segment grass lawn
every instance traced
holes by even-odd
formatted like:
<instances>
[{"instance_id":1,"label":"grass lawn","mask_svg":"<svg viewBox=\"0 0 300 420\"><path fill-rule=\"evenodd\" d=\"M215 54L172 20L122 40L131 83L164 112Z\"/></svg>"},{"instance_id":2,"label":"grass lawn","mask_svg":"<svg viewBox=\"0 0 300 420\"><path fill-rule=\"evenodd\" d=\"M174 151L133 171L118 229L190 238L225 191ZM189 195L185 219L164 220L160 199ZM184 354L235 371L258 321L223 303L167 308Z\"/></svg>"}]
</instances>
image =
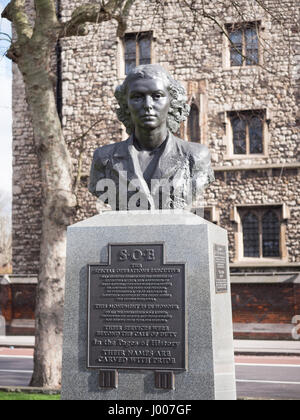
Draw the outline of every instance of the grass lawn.
<instances>
[{"instance_id":1,"label":"grass lawn","mask_svg":"<svg viewBox=\"0 0 300 420\"><path fill-rule=\"evenodd\" d=\"M51 395L45 394L37 394L29 393L15 392L17 393L11 392L4 392L0 391L0 400L59 400L61 399L60 394Z\"/></svg>"}]
</instances>

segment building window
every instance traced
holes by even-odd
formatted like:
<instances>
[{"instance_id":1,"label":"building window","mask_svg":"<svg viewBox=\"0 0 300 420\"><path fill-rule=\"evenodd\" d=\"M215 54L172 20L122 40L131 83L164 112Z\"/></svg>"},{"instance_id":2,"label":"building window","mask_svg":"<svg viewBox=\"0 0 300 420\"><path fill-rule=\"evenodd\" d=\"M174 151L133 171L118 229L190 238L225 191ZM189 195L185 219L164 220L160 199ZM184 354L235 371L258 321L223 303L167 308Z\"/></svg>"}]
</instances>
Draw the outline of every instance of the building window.
<instances>
[{"instance_id":1,"label":"building window","mask_svg":"<svg viewBox=\"0 0 300 420\"><path fill-rule=\"evenodd\" d=\"M259 64L259 45L258 36L259 22L251 22L244 24L246 23L228 25L227 29L229 41L230 59L230 66L248 66L255 65Z\"/></svg>"},{"instance_id":2,"label":"building window","mask_svg":"<svg viewBox=\"0 0 300 420\"><path fill-rule=\"evenodd\" d=\"M233 154L237 155L264 154L264 136L265 114L263 111L240 111L238 112L230 112L229 117L231 125L233 149Z\"/></svg>"},{"instance_id":3,"label":"building window","mask_svg":"<svg viewBox=\"0 0 300 420\"><path fill-rule=\"evenodd\" d=\"M249 211L242 220L243 232L244 257L260 257L259 246L259 222L257 216Z\"/></svg>"},{"instance_id":4,"label":"building window","mask_svg":"<svg viewBox=\"0 0 300 420\"><path fill-rule=\"evenodd\" d=\"M255 208L241 209L239 210L241 219L243 242L243 257L248 258L276 258L281 257L280 247L281 227L280 229L281 217L281 210L275 207Z\"/></svg>"},{"instance_id":5,"label":"building window","mask_svg":"<svg viewBox=\"0 0 300 420\"><path fill-rule=\"evenodd\" d=\"M201 138L200 131L199 110L196 104L192 102L190 112L187 123L187 132L188 140L192 142L195 142L200 143Z\"/></svg>"},{"instance_id":6,"label":"building window","mask_svg":"<svg viewBox=\"0 0 300 420\"><path fill-rule=\"evenodd\" d=\"M125 34L124 39L124 47L125 69L126 76L132 69L138 65L149 64L151 63L151 50L152 36L152 32L143 32L141 33L135 33Z\"/></svg>"},{"instance_id":7,"label":"building window","mask_svg":"<svg viewBox=\"0 0 300 420\"><path fill-rule=\"evenodd\" d=\"M278 216L274 210L269 210L265 212L262 218L262 253L263 257L279 257L280 255L279 245L280 231L280 225Z\"/></svg>"}]
</instances>

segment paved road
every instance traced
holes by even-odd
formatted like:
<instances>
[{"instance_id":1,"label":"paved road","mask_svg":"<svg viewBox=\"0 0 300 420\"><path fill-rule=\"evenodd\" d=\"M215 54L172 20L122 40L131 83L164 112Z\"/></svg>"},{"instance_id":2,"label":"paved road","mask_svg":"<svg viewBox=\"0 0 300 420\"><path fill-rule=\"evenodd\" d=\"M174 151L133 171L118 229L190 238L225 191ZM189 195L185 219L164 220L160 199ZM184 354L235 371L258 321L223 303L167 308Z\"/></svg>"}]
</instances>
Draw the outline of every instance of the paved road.
<instances>
[{"instance_id":1,"label":"paved road","mask_svg":"<svg viewBox=\"0 0 300 420\"><path fill-rule=\"evenodd\" d=\"M239 397L265 398L284 399L296 399L300 400L300 357L289 357L263 356L259 357L255 356L236 356L236 363L237 393ZM28 386L31 377L33 366L32 351L28 349L25 353L21 349L0 351L0 386Z\"/></svg>"},{"instance_id":2,"label":"paved road","mask_svg":"<svg viewBox=\"0 0 300 420\"><path fill-rule=\"evenodd\" d=\"M239 397L245 396L255 398L293 399L300 399L300 357L290 357L250 356L240 356L236 358L236 375L237 393Z\"/></svg>"},{"instance_id":3,"label":"paved road","mask_svg":"<svg viewBox=\"0 0 300 420\"><path fill-rule=\"evenodd\" d=\"M6 356L0 355L0 386L28 386L31 378L33 367L33 360L32 356Z\"/></svg>"}]
</instances>

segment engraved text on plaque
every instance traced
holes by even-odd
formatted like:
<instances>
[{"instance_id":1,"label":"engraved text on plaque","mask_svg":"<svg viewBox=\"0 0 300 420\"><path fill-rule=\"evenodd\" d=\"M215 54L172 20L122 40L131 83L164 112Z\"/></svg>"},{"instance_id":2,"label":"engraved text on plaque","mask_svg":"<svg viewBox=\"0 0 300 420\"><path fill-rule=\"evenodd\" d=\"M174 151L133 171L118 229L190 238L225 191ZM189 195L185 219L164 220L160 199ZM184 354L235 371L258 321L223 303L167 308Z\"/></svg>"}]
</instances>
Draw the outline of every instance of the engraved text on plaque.
<instances>
[{"instance_id":1,"label":"engraved text on plaque","mask_svg":"<svg viewBox=\"0 0 300 420\"><path fill-rule=\"evenodd\" d=\"M223 245L214 244L214 252L215 274L215 287L216 293L224 293L228 292L228 288L227 267L227 258L226 247Z\"/></svg>"},{"instance_id":2,"label":"engraved text on plaque","mask_svg":"<svg viewBox=\"0 0 300 420\"><path fill-rule=\"evenodd\" d=\"M185 283L185 263L164 263L164 243L144 244L133 244L109 244L109 261L107 265L99 264L88 264L88 359L87 368L117 369L186 370L186 364Z\"/></svg>"}]
</instances>

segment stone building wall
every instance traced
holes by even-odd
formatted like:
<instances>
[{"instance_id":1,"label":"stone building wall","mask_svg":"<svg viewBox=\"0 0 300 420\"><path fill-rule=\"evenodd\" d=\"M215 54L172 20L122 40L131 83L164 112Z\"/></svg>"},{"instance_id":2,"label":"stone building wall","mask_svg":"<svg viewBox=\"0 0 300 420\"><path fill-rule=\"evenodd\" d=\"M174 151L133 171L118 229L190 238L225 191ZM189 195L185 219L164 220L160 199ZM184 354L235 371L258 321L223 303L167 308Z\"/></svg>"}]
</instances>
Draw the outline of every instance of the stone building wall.
<instances>
[{"instance_id":1,"label":"stone building wall","mask_svg":"<svg viewBox=\"0 0 300 420\"><path fill-rule=\"evenodd\" d=\"M253 205L253 206L286 204L289 209L289 215L285 222L286 226L285 243L288 250L288 262L293 263L300 263L300 251L299 247L300 239L299 218L300 220L299 169L290 168L276 169L237 170L224 172L220 171L216 172L216 180L208 189L206 195L208 204L215 205L220 208L220 225L228 230L231 245L230 250L231 261L235 260L236 249L234 245L234 240L235 224L232 218L231 212L235 206L244 205Z\"/></svg>"},{"instance_id":2,"label":"stone building wall","mask_svg":"<svg viewBox=\"0 0 300 420\"><path fill-rule=\"evenodd\" d=\"M233 235L235 227L230 218L230 210L234 205L249 204L257 205L285 203L289 208L292 216L287 221L286 239L289 262L300 262L300 257L296 244L300 237L298 172L299 154L299 133L297 123L297 105L296 90L298 79L295 51L299 36L297 21L297 2L279 2L275 0L265 2L268 12L258 6L256 2L239 2L245 5L243 20L260 22L261 66L229 67L226 63L226 36L212 19L200 17L198 22L194 23L192 13L183 6L179 7L177 1L168 1L163 8L155 7L151 2L137 1L131 11L127 32L153 31L153 60L163 65L188 88L190 97L201 98L201 103L207 105L201 110L203 123L202 132L203 140L211 150L213 164L218 170L218 178L206 193L207 205L213 204L221 209L221 224L228 229L231 240L231 258L234 253ZM93 151L97 146L122 140L122 127L115 117L116 102L112 91L123 78L120 42L116 37L116 23L109 22L96 28L92 25L88 37L62 40L63 110L63 123L65 135L73 153L75 172L77 166L79 141L73 142L74 138L80 138L94 122L100 121L88 134L84 142L83 173L88 174ZM229 127L226 111L265 110L267 120L266 151L262 156L228 157ZM207 4L206 12L223 24L242 21L234 6L224 8L224 4L231 5L230 1L214 1ZM94 200L86 190L86 178L82 178L82 187L80 194L82 205L78 210L78 219L90 216L95 211ZM61 7L63 20L71 16L70 3L62 0ZM240 171L222 173L222 167L240 167ZM251 167L268 166L266 171L251 172ZM283 170L288 165L294 164L296 168ZM76 5L84 3L77 0Z\"/></svg>"},{"instance_id":3,"label":"stone building wall","mask_svg":"<svg viewBox=\"0 0 300 420\"><path fill-rule=\"evenodd\" d=\"M200 17L198 22L194 22L192 13L184 6L178 7L177 1L167 1L162 9L152 3L140 0L135 3L129 18L128 32L153 31L153 60L167 67L171 73L188 87L189 83L204 82L205 88L190 90L190 96L205 98L206 104L202 130L203 140L211 150L213 165L219 168L235 166L250 168L254 165L284 165L299 162L299 134L296 123L297 100L295 91L298 80L295 50L299 44L299 35L297 23L297 5L295 1L281 2L279 9L277 0L265 1L268 12L258 6L256 2L246 2L244 20L261 22L261 44L262 66L229 67L224 64L226 53L226 38L220 28L212 19ZM93 151L97 146L124 139L124 131L115 116L116 102L113 96L114 87L123 79L121 43L116 37L116 22L107 22L99 26L91 25L89 36L61 40L62 104L62 119L65 136L74 160L74 177L77 173L79 159L83 158L82 176L79 191L79 204L76 221L90 216L96 212L95 200L86 190L87 178ZM13 134L14 163L13 226L14 272L19 273L36 273L38 265L40 229L40 199L39 170L33 142L30 121L25 110L22 82L18 70L14 67L14 88L13 103L14 117ZM299 250L294 245L300 236L298 181L296 168L293 173L285 176L273 176L274 170L262 175L247 171L228 173L225 180L223 172L206 193L207 201L221 207L221 223L232 233L235 227L229 220L228 205L274 203L284 202L290 207L292 215L288 222L287 235L287 245L289 249L289 262L300 262ZM264 109L267 113L268 123L268 138L267 153L262 157L238 159L228 157L228 122L226 118L226 110ZM217 1L207 3L206 13L217 19L222 25L242 20L234 7L223 7L231 1ZM60 0L62 20L69 18L75 6L82 4L84 0L72 1Z\"/></svg>"},{"instance_id":4,"label":"stone building wall","mask_svg":"<svg viewBox=\"0 0 300 420\"><path fill-rule=\"evenodd\" d=\"M255 1L240 1L238 10L230 0L205 1L206 19L199 13L196 21L190 10L176 0L165 1L163 9L153 1L137 0L131 11L127 32L153 31L153 61L164 65L175 78L181 81L187 88L190 102L194 100L200 106L201 140L210 148L217 179L206 191L205 198L208 206L214 207L219 215L217 222L229 231L231 272L300 271L300 257L299 128L298 100L300 43L299 38L299 10L297 0L264 0L264 9ZM79 161L83 160L78 193L77 221L92 216L97 211L95 200L87 190L88 175L93 152L96 147L125 139L124 130L115 115L117 104L113 94L115 87L124 79L122 43L116 36L117 22L107 22L99 26L90 25L90 35L61 40L62 123L66 140L70 148L74 163L74 179L78 173ZM14 67L14 93L13 97L14 123L13 133L14 139L13 254L14 273L35 274L38 270L40 227L40 196L39 173L30 124L24 103L24 96L20 76ZM267 262L261 259L248 266L237 260L237 231L239 227L234 215L238 206L248 205L259 206L272 204L282 206L286 258ZM265 114L265 152L258 156L233 156L230 152L230 136L229 111L262 110ZM259 22L260 46L260 65L231 68L228 64L229 54L227 38L221 28L233 22ZM67 20L75 7L84 4L85 0L60 0L61 19ZM248 288L242 284L233 286L239 295L247 295ZM286 322L288 317L278 317L277 322ZM202 1L197 0L195 5L201 9ZM236 323L240 313L237 307ZM181 128L182 133L186 132L186 127ZM293 293L292 285L288 293Z\"/></svg>"},{"instance_id":5,"label":"stone building wall","mask_svg":"<svg viewBox=\"0 0 300 420\"><path fill-rule=\"evenodd\" d=\"M269 121L269 138L268 153L264 157L254 159L256 164L269 164L293 162L299 157L297 132L295 124L297 107L295 93L297 81L297 69L295 61L295 50L298 37L296 2L280 2L282 9L278 11L278 0L266 2L272 13L279 15L284 12L284 18L277 22L254 2L252 10L244 15L245 21L260 21L262 28L261 33L262 65L239 68L229 68L224 65L224 34L212 20L201 18L197 29L193 30L193 15L176 1L168 1L163 9L151 7L151 2L138 1L132 10L127 32L133 32L153 30L154 40L154 60L165 66L175 77L183 82L206 80L208 104L207 142L212 151L213 162L217 165L245 165L253 163L253 159L228 159L226 151L226 133L224 133L224 112L233 110L256 109L266 109ZM109 22L97 28L91 27L88 37L74 38L62 41L63 83L63 121L66 137L70 142L75 137L81 135L85 127L98 119L100 110L102 122L89 136L89 144L101 144L120 140L121 126L116 124L114 112L116 104L112 94L113 89L122 78L119 42L116 37L116 24ZM207 8L207 13L217 17L221 23L240 21L241 17L234 13L234 8L228 8L225 15L223 4L231 1L213 1ZM70 3L62 0L62 19L70 17L71 12ZM90 157L88 148L86 163ZM84 0L73 3L81 4ZM107 140L107 132L111 136Z\"/></svg>"}]
</instances>

